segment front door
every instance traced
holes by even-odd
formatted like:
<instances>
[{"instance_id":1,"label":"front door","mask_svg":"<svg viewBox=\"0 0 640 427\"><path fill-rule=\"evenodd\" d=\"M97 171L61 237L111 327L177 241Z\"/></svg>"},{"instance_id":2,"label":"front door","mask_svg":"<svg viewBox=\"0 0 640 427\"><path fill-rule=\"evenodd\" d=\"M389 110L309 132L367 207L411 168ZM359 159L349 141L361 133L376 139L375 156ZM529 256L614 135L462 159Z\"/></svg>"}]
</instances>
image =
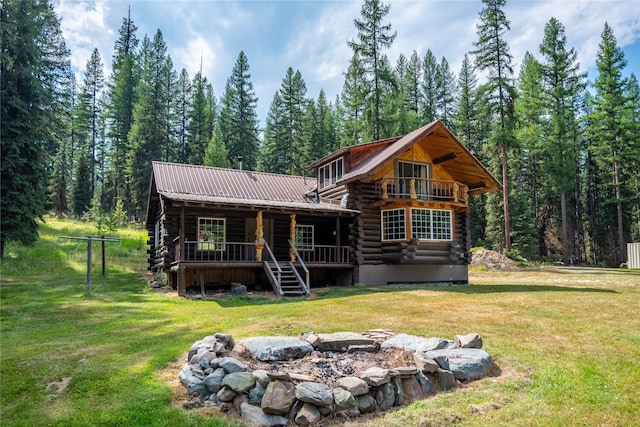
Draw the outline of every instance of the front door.
<instances>
[{"instance_id":1,"label":"front door","mask_svg":"<svg viewBox=\"0 0 640 427\"><path fill-rule=\"evenodd\" d=\"M246 218L245 227L245 243L254 243L256 239L256 234L257 222L256 218ZM274 221L272 218L263 218L263 230L264 238L268 245L273 249L274 235L273 229Z\"/></svg>"}]
</instances>

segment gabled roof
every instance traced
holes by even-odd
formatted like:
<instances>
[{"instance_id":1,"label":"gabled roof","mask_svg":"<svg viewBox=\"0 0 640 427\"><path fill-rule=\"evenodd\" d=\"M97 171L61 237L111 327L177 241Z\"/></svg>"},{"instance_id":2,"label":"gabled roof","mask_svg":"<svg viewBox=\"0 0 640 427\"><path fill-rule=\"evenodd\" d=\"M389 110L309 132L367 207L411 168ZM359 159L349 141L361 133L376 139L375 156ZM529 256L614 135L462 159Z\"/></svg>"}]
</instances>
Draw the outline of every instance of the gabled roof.
<instances>
[{"instance_id":1,"label":"gabled roof","mask_svg":"<svg viewBox=\"0 0 640 427\"><path fill-rule=\"evenodd\" d=\"M379 150L374 152L365 160L352 167L336 184L341 185L360 180L373 176L378 170L403 153L409 150L416 144L425 141L424 147L434 160L439 159L442 166L453 179L470 187L470 193L478 194L499 189L501 185L489 172L451 133L440 121L435 121L400 138L383 140ZM358 148L358 144L350 148ZM320 162L314 164L319 167ZM325 159L332 157L328 155Z\"/></svg>"},{"instance_id":2,"label":"gabled roof","mask_svg":"<svg viewBox=\"0 0 640 427\"><path fill-rule=\"evenodd\" d=\"M153 170L152 185L160 195L167 199L178 201L264 208L286 208L294 210L302 210L341 213L355 213L356 211L342 208L338 205L327 203L313 203L305 194L315 189L317 183L315 178L292 176L241 170L162 162L153 162Z\"/></svg>"}]
</instances>

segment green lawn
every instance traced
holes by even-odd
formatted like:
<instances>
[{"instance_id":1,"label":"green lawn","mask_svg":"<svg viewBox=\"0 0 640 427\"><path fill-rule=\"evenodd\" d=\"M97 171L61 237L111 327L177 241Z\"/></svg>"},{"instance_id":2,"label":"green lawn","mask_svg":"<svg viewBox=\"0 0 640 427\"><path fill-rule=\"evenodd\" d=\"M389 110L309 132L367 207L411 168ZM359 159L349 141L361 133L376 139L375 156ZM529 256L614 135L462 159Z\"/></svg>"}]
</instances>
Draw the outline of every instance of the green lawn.
<instances>
[{"instance_id":1,"label":"green lawn","mask_svg":"<svg viewBox=\"0 0 640 427\"><path fill-rule=\"evenodd\" d=\"M10 245L0 267L0 423L4 425L139 425L224 426L241 425L235 421L171 406L172 388L165 382L166 368L180 358L194 341L215 332L231 333L237 338L259 335L294 335L311 330L319 332L358 331L381 327L412 334L450 338L457 334L479 332L488 351L502 370L502 375L424 400L375 420L365 420L359 424L371 426L506 425L577 425L628 426L638 424L640 409L640 272L609 270L567 270L507 272L475 271L470 286L406 287L348 287L317 290L313 298L275 300L258 297L227 297L210 302L178 298L148 288L142 275L146 260L145 233L135 229L124 230L122 244L107 244L107 276L99 275L99 263L94 263L93 296L85 295L86 245L56 238L60 235L81 235L93 233L88 225L48 218L40 240L32 249ZM50 383L68 380L68 386L59 394Z\"/></svg>"}]
</instances>

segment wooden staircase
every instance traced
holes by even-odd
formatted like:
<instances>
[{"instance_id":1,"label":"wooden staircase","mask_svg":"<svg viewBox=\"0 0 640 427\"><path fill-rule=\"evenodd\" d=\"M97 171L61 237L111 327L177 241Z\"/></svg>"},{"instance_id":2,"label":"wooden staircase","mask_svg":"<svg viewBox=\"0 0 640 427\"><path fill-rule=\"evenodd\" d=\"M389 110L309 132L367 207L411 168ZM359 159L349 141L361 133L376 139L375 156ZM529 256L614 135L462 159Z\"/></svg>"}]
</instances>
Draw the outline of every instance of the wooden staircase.
<instances>
[{"instance_id":1,"label":"wooden staircase","mask_svg":"<svg viewBox=\"0 0 640 427\"><path fill-rule=\"evenodd\" d=\"M265 241L265 248L267 252L267 260L263 260L264 269L269 280L277 296L305 296L310 294L309 283L309 272L304 262L300 259L296 249L290 242L291 247L298 258L301 266L305 272L306 280L303 280L293 262L287 262L279 263L276 259L269 245Z\"/></svg>"},{"instance_id":2,"label":"wooden staircase","mask_svg":"<svg viewBox=\"0 0 640 427\"><path fill-rule=\"evenodd\" d=\"M279 263L271 261L265 261L264 264L265 271L274 290L278 296L292 297L295 296L304 296L309 294L305 283L292 263Z\"/></svg>"}]
</instances>

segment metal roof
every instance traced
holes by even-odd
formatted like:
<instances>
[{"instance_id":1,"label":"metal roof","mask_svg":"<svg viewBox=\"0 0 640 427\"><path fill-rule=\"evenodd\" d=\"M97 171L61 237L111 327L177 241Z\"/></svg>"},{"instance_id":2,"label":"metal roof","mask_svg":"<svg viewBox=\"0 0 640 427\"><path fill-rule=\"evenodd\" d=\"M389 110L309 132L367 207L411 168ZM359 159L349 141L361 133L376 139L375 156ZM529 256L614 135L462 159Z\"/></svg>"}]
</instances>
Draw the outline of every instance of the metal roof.
<instances>
[{"instance_id":1,"label":"metal roof","mask_svg":"<svg viewBox=\"0 0 640 427\"><path fill-rule=\"evenodd\" d=\"M302 210L341 213L354 213L358 212L343 208L338 205L320 202L314 203L305 195L316 188L317 183L315 178L293 176L232 169L162 162L153 162L153 182L158 193L169 200L239 206L288 208Z\"/></svg>"}]
</instances>

